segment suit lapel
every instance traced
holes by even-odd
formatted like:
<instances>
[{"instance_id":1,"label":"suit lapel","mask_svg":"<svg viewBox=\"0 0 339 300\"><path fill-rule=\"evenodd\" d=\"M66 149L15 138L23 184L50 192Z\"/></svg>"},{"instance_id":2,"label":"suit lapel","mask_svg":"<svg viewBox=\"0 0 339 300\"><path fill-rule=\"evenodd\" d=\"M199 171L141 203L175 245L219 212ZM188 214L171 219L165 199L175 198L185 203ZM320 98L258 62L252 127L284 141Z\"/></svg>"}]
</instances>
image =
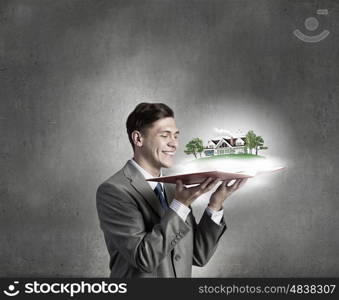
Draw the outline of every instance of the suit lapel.
<instances>
[{"instance_id":1,"label":"suit lapel","mask_svg":"<svg viewBox=\"0 0 339 300\"><path fill-rule=\"evenodd\" d=\"M151 188L147 181L146 181L144 177L131 162L128 161L124 167L123 169L126 177L129 178L131 184L135 189L149 204L156 213L161 217L164 215L164 211L158 198L155 193Z\"/></svg>"}]
</instances>

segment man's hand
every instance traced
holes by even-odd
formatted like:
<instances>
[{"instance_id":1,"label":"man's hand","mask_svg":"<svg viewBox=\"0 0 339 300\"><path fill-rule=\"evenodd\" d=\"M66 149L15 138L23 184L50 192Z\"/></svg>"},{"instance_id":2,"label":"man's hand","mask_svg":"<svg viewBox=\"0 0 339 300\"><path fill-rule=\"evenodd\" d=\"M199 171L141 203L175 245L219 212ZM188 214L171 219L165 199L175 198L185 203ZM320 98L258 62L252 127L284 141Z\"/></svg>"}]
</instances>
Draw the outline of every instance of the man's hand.
<instances>
[{"instance_id":1,"label":"man's hand","mask_svg":"<svg viewBox=\"0 0 339 300\"><path fill-rule=\"evenodd\" d=\"M219 179L215 179L208 177L204 182L199 185L192 187L188 188L184 186L181 180L177 180L176 183L175 199L183 204L187 206L191 205L193 201L199 197L201 195L211 190L220 180Z\"/></svg>"},{"instance_id":2,"label":"man's hand","mask_svg":"<svg viewBox=\"0 0 339 300\"><path fill-rule=\"evenodd\" d=\"M229 182L233 180L222 181L222 182L215 192L211 195L210 201L208 205L208 207L216 211L218 211L222 208L224 200L227 198L234 192L244 185L247 180L247 178L243 178L245 179L236 179L234 183L232 185L228 186Z\"/></svg>"}]
</instances>

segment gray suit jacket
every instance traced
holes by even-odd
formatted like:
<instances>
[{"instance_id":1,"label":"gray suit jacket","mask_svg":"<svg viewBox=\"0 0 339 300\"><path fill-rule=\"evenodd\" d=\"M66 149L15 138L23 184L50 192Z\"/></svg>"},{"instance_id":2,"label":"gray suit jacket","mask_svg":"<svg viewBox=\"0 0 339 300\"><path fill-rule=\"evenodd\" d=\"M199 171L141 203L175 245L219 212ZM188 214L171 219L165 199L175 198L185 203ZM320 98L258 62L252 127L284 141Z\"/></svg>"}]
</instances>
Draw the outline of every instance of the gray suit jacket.
<instances>
[{"instance_id":1,"label":"gray suit jacket","mask_svg":"<svg viewBox=\"0 0 339 300\"><path fill-rule=\"evenodd\" d=\"M110 265L111 272L110 277L120 278L139 277L191 277L192 265L202 266L206 264L216 249L218 241L226 228L224 219L219 226L211 220L210 216L204 213L198 225L191 211L185 222L171 209L164 211L158 199L148 183L131 162L127 162L123 168L99 186L96 197L97 203L97 209L101 227L110 256ZM165 184L165 191L169 203L173 200L175 185Z\"/></svg>"}]
</instances>

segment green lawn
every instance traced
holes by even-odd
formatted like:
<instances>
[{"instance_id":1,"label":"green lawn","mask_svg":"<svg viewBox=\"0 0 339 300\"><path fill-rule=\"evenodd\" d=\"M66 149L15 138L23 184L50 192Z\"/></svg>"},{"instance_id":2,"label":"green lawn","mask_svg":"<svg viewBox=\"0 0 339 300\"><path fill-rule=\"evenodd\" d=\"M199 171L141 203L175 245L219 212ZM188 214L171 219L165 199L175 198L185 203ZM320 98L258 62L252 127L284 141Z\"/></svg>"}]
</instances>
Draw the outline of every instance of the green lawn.
<instances>
[{"instance_id":1,"label":"green lawn","mask_svg":"<svg viewBox=\"0 0 339 300\"><path fill-rule=\"evenodd\" d=\"M250 154L226 154L224 155L217 155L206 157L198 158L198 160L209 160L214 159L212 160L219 159L254 159L256 158L265 159L265 157L260 155Z\"/></svg>"}]
</instances>

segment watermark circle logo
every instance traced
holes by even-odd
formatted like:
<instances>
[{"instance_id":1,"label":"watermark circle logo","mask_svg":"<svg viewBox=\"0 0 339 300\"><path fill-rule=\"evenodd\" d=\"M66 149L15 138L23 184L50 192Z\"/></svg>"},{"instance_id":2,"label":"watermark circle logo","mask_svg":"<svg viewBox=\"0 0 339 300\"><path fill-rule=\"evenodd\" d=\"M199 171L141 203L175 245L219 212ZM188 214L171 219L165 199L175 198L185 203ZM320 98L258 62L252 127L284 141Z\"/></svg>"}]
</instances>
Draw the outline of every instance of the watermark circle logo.
<instances>
[{"instance_id":1,"label":"watermark circle logo","mask_svg":"<svg viewBox=\"0 0 339 300\"><path fill-rule=\"evenodd\" d=\"M309 30L309 31L313 31L317 29L319 26L319 21L314 17L310 17L305 20L305 28Z\"/></svg>"},{"instance_id":2,"label":"watermark circle logo","mask_svg":"<svg viewBox=\"0 0 339 300\"><path fill-rule=\"evenodd\" d=\"M4 294L11 297L13 296L17 296L20 292L18 289L17 291L15 285L19 283L19 281L14 281L14 284L10 284L8 287L8 291L6 290L3 291Z\"/></svg>"},{"instance_id":3,"label":"watermark circle logo","mask_svg":"<svg viewBox=\"0 0 339 300\"><path fill-rule=\"evenodd\" d=\"M299 39L304 42L309 43L315 43L319 42L323 40L330 34L330 30L324 30L318 34L314 35L312 35L304 34L301 30L297 29L293 31L293 34ZM317 18L313 17L307 17L304 23L305 28L311 33L319 28L319 22ZM326 15L328 14L328 10L326 9L318 9L317 12L318 15Z\"/></svg>"}]
</instances>

